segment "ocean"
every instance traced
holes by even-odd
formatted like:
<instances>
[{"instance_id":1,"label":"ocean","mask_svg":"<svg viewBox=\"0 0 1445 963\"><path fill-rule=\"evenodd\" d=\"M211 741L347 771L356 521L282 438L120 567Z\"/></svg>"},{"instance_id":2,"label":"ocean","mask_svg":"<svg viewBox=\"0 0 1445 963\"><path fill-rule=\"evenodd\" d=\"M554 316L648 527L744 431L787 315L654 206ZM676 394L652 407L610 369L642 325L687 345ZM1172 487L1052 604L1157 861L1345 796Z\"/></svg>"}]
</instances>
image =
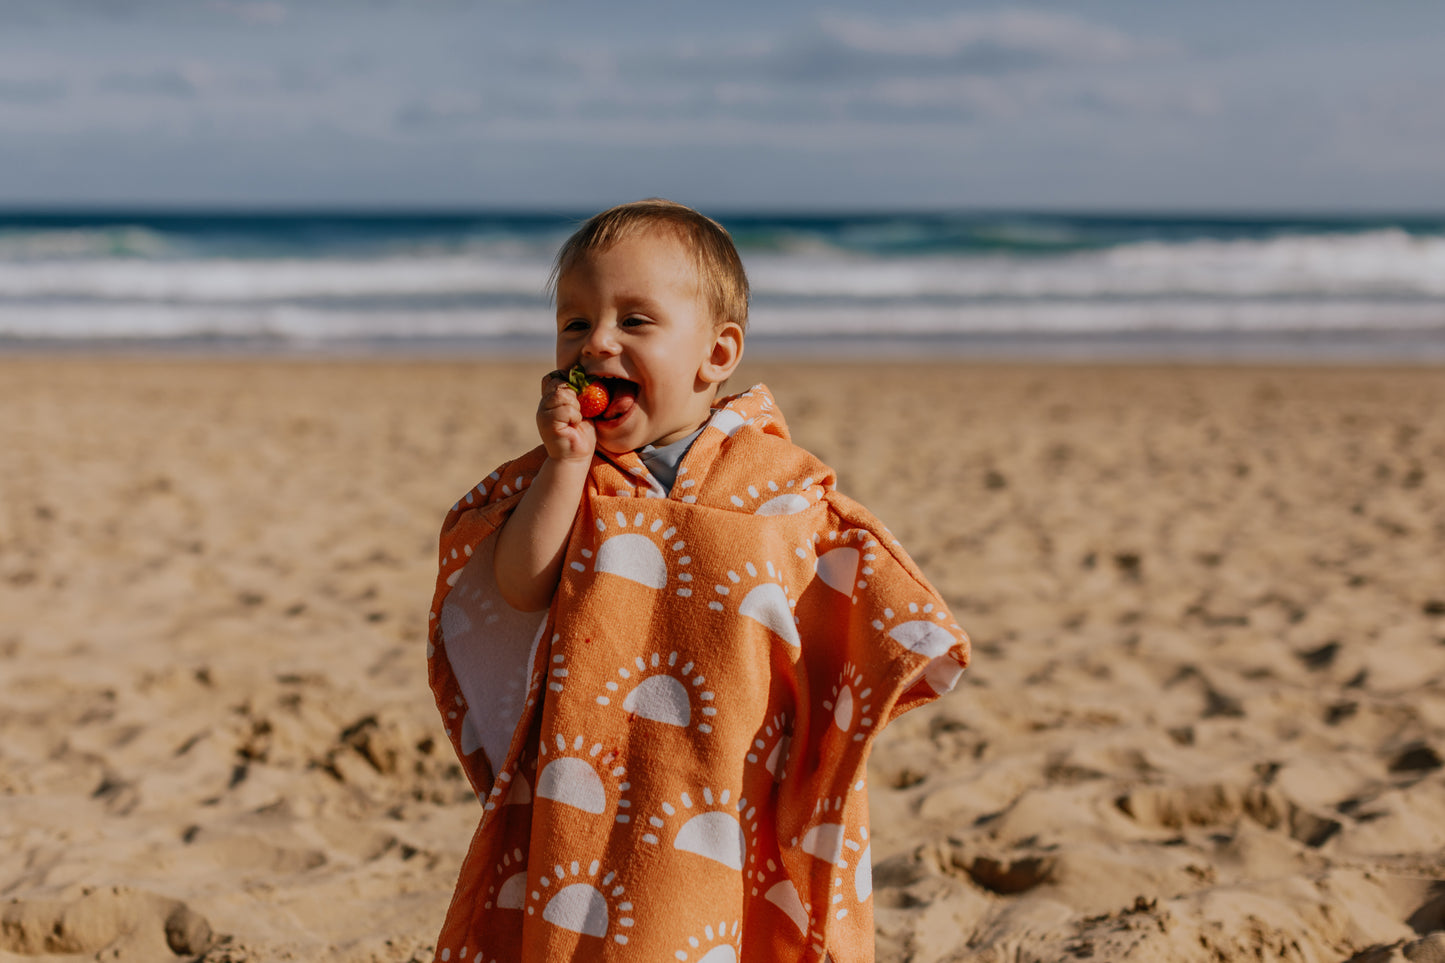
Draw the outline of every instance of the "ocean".
<instances>
[{"instance_id":1,"label":"ocean","mask_svg":"<svg viewBox=\"0 0 1445 963\"><path fill-rule=\"evenodd\" d=\"M1445 218L1078 215L1013 213L714 214L734 235L753 284L749 353L870 358L935 356L1026 359L1445 362ZM544 289L554 251L587 212L346 213L70 213L0 213L0 353L61 349L328 354L548 355L553 321Z\"/></svg>"}]
</instances>

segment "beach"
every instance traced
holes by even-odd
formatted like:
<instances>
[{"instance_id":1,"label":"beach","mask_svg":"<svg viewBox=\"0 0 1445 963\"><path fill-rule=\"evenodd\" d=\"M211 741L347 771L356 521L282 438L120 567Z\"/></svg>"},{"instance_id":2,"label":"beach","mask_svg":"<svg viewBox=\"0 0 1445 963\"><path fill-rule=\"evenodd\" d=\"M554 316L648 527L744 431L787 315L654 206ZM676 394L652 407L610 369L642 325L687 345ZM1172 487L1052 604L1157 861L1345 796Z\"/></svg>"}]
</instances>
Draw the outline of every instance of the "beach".
<instances>
[{"instance_id":1,"label":"beach","mask_svg":"<svg viewBox=\"0 0 1445 963\"><path fill-rule=\"evenodd\" d=\"M767 383L796 439L839 471L840 486L883 519L941 592L974 641L974 661L955 692L896 721L879 740L869 769L879 961L1445 961L1445 417L1445 369L1437 367L841 363L747 361L732 387ZM496 466L537 443L532 411L545 359L528 362L87 357L33 354L0 359L0 960L428 961L479 811L444 734L425 676L425 635L441 519L453 502Z\"/></svg>"}]
</instances>

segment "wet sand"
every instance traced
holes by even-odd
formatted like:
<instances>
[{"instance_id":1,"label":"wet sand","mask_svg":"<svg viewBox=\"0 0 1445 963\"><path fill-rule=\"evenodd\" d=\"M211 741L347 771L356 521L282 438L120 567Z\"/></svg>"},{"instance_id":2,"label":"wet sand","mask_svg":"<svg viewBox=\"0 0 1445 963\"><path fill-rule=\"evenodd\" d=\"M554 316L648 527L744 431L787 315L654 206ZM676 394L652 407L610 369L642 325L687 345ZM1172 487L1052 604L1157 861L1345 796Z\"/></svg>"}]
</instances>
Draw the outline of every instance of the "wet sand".
<instances>
[{"instance_id":1,"label":"wet sand","mask_svg":"<svg viewBox=\"0 0 1445 963\"><path fill-rule=\"evenodd\" d=\"M774 391L797 440L836 466L845 489L882 516L943 593L975 641L975 663L957 692L891 726L871 764L879 960L1271 960L1375 962L1445 958L1445 370L1434 368L1123 367L749 364L735 384L761 379ZM498 463L534 445L533 400L540 364L29 359L0 362L0 959L157 959L361 961L427 960L478 810L442 735L424 676L423 637L438 527L446 507Z\"/></svg>"}]
</instances>

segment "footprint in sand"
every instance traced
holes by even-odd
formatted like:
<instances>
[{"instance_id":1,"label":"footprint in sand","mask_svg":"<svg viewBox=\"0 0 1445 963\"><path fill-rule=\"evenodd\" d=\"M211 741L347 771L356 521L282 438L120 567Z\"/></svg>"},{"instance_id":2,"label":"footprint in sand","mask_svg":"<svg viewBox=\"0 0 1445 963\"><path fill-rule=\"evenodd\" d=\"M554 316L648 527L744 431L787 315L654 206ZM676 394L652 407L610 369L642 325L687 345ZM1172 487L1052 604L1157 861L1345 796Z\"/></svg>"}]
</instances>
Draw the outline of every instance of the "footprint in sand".
<instances>
[{"instance_id":1,"label":"footprint in sand","mask_svg":"<svg viewBox=\"0 0 1445 963\"><path fill-rule=\"evenodd\" d=\"M59 954L98 954L104 950L108 959L146 961L168 958L171 954L194 957L205 952L216 942L208 922L184 903L147 892L121 887L91 889L76 899L36 900L15 899L0 907L0 951L31 956Z\"/></svg>"},{"instance_id":2,"label":"footprint in sand","mask_svg":"<svg viewBox=\"0 0 1445 963\"><path fill-rule=\"evenodd\" d=\"M1283 828L1292 839L1311 847L1320 847L1343 827L1338 820L1308 811L1273 790L1258 786L1240 787L1217 783L1180 787L1138 787L1114 800L1117 808L1140 825L1177 830L1188 827L1226 826L1246 817L1267 829Z\"/></svg>"},{"instance_id":3,"label":"footprint in sand","mask_svg":"<svg viewBox=\"0 0 1445 963\"><path fill-rule=\"evenodd\" d=\"M976 884L983 888L1002 895L1018 895L1051 880L1055 862L1048 857L1028 856L1010 860L978 856L961 867Z\"/></svg>"}]
</instances>

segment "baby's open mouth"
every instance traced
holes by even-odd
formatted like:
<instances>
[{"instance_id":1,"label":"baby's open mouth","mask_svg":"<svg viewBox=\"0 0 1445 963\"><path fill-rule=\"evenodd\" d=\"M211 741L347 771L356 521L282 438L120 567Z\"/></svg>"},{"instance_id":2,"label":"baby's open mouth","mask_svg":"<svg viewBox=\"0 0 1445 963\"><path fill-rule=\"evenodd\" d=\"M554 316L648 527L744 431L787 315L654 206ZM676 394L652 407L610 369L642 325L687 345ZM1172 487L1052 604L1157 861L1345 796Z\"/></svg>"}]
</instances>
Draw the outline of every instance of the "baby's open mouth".
<instances>
[{"instance_id":1,"label":"baby's open mouth","mask_svg":"<svg viewBox=\"0 0 1445 963\"><path fill-rule=\"evenodd\" d=\"M608 407L594 420L604 423L615 423L630 411L636 402L638 387L636 383L623 378L603 376L597 379L607 388L609 399Z\"/></svg>"}]
</instances>

